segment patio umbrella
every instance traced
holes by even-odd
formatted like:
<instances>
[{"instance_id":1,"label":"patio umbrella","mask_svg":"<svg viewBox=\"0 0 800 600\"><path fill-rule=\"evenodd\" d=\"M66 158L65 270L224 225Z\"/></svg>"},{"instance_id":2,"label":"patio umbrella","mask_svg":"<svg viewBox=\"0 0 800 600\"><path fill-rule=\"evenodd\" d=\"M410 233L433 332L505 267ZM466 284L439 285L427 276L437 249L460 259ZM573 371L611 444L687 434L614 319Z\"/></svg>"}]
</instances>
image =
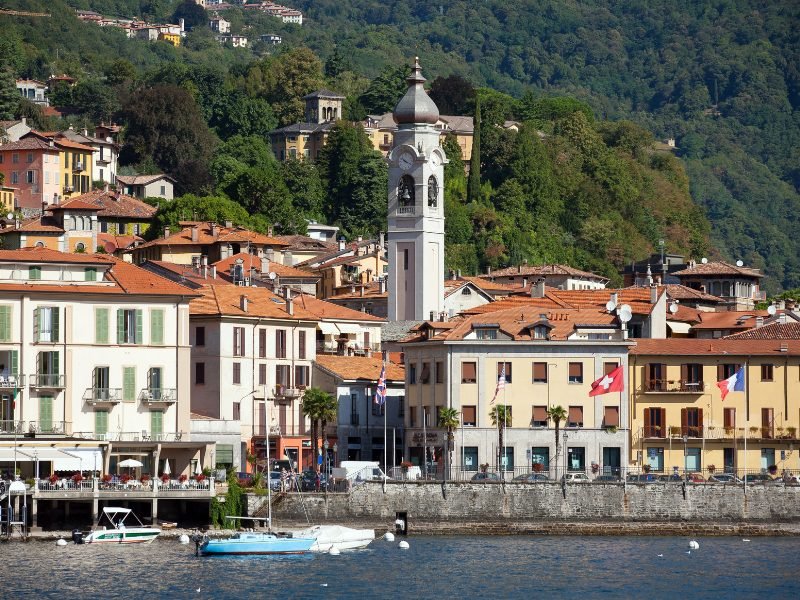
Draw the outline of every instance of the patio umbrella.
<instances>
[{"instance_id":1,"label":"patio umbrella","mask_svg":"<svg viewBox=\"0 0 800 600\"><path fill-rule=\"evenodd\" d=\"M195 474L198 475L202 474L203 471L200 463L199 460L196 465Z\"/></svg>"},{"instance_id":2,"label":"patio umbrella","mask_svg":"<svg viewBox=\"0 0 800 600\"><path fill-rule=\"evenodd\" d=\"M165 459L164 463L163 472L164 475L170 475L171 473L169 460Z\"/></svg>"},{"instance_id":3,"label":"patio umbrella","mask_svg":"<svg viewBox=\"0 0 800 600\"><path fill-rule=\"evenodd\" d=\"M118 463L118 466L122 467L139 468L143 466L143 463L135 459L129 458Z\"/></svg>"}]
</instances>

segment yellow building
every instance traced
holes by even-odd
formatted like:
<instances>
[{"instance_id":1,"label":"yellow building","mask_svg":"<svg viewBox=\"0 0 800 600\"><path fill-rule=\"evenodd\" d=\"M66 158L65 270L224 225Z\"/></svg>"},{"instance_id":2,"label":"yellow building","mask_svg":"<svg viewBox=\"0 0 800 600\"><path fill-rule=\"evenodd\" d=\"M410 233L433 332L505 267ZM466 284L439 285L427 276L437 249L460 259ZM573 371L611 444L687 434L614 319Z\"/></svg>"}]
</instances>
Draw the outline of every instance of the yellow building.
<instances>
[{"instance_id":1,"label":"yellow building","mask_svg":"<svg viewBox=\"0 0 800 600\"><path fill-rule=\"evenodd\" d=\"M158 34L158 39L169 43L176 47L180 46L181 38L180 34L162 32Z\"/></svg>"},{"instance_id":2,"label":"yellow building","mask_svg":"<svg viewBox=\"0 0 800 600\"><path fill-rule=\"evenodd\" d=\"M305 122L293 124L270 132L271 144L274 156L281 161L293 159L316 159L336 121L342 118L342 103L345 97L327 90L320 90L303 97L306 103L305 114Z\"/></svg>"},{"instance_id":3,"label":"yellow building","mask_svg":"<svg viewBox=\"0 0 800 600\"><path fill-rule=\"evenodd\" d=\"M4 217L9 212L13 212L15 209L15 189L13 188L2 186L0 189L0 203L3 207L1 209Z\"/></svg>"},{"instance_id":4,"label":"yellow building","mask_svg":"<svg viewBox=\"0 0 800 600\"><path fill-rule=\"evenodd\" d=\"M689 339L638 339L629 359L629 385L631 401L631 466L640 469L648 467L651 472L669 474L676 470L700 473L703 477L724 472L781 474L786 470L796 474L800 467L800 340L765 339L769 333L755 329L730 338L713 340ZM723 401L717 382L731 376L742 368L745 391L729 392Z\"/></svg>"},{"instance_id":5,"label":"yellow building","mask_svg":"<svg viewBox=\"0 0 800 600\"><path fill-rule=\"evenodd\" d=\"M440 144L444 145L445 139L448 135L454 135L461 150L461 157L465 162L471 158L473 135L474 131L473 120L472 116L458 116L440 115L435 127L440 131ZM386 156L393 146L394 131L398 130L391 111L382 115L368 116L362 124L372 143L374 148Z\"/></svg>"},{"instance_id":6,"label":"yellow building","mask_svg":"<svg viewBox=\"0 0 800 600\"><path fill-rule=\"evenodd\" d=\"M338 250L312 258L296 265L300 268L307 269L319 275L321 279L317 287L318 298L327 299L340 293L345 286L363 286L385 276L388 266L382 244L379 240L364 240L360 239L347 245L342 239L339 244Z\"/></svg>"}]
</instances>

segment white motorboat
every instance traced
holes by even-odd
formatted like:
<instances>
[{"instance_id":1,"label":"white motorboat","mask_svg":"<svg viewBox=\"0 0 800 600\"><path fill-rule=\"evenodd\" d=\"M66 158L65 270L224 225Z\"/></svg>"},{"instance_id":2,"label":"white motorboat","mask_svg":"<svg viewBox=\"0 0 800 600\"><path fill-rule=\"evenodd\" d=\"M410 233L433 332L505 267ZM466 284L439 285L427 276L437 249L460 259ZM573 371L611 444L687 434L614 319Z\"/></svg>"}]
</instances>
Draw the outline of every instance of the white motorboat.
<instances>
[{"instance_id":1,"label":"white motorboat","mask_svg":"<svg viewBox=\"0 0 800 600\"><path fill-rule=\"evenodd\" d=\"M77 543L150 543L160 535L161 529L157 527L148 527L141 522L131 509L115 507L105 507L98 523L98 527L84 536L73 533L73 537ZM111 527L103 525L104 519ZM131 525L130 518L136 522Z\"/></svg>"},{"instance_id":2,"label":"white motorboat","mask_svg":"<svg viewBox=\"0 0 800 600\"><path fill-rule=\"evenodd\" d=\"M297 538L312 538L316 541L311 547L311 552L328 552L332 548L343 550L361 549L367 547L375 538L375 533L373 529L355 529L337 525L317 525L292 533Z\"/></svg>"}]
</instances>

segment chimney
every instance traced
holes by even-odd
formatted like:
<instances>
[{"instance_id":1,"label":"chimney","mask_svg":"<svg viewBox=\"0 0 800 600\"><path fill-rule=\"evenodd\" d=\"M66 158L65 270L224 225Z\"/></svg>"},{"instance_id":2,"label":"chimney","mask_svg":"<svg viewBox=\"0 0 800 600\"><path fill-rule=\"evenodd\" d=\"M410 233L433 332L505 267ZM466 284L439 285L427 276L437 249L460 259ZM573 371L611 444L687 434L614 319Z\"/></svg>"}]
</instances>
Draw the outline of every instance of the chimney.
<instances>
[{"instance_id":1,"label":"chimney","mask_svg":"<svg viewBox=\"0 0 800 600\"><path fill-rule=\"evenodd\" d=\"M232 229L233 227L233 222L231 221L225 221L225 227L228 229Z\"/></svg>"},{"instance_id":2,"label":"chimney","mask_svg":"<svg viewBox=\"0 0 800 600\"><path fill-rule=\"evenodd\" d=\"M522 287L524 288L527 287L528 282L528 278L527 277L523 277L522 283Z\"/></svg>"},{"instance_id":3,"label":"chimney","mask_svg":"<svg viewBox=\"0 0 800 600\"><path fill-rule=\"evenodd\" d=\"M460 269L458 270L457 271L457 275L458 279L461 279L462 277L462 273Z\"/></svg>"},{"instance_id":4,"label":"chimney","mask_svg":"<svg viewBox=\"0 0 800 600\"><path fill-rule=\"evenodd\" d=\"M785 312L782 312L778 317L778 322L783 325L787 324L788 321L787 316Z\"/></svg>"},{"instance_id":5,"label":"chimney","mask_svg":"<svg viewBox=\"0 0 800 600\"><path fill-rule=\"evenodd\" d=\"M658 298L658 287L655 285L651 285L650 288L650 302L651 304L655 304L657 302Z\"/></svg>"},{"instance_id":6,"label":"chimney","mask_svg":"<svg viewBox=\"0 0 800 600\"><path fill-rule=\"evenodd\" d=\"M385 234L383 231L379 232L379 245L381 249L385 248Z\"/></svg>"},{"instance_id":7,"label":"chimney","mask_svg":"<svg viewBox=\"0 0 800 600\"><path fill-rule=\"evenodd\" d=\"M211 234L213 238L217 238L218 234L218 227L217 223L212 223L211 226Z\"/></svg>"},{"instance_id":8,"label":"chimney","mask_svg":"<svg viewBox=\"0 0 800 600\"><path fill-rule=\"evenodd\" d=\"M365 285L362 285L360 289L360 296L363 298L365 294Z\"/></svg>"},{"instance_id":9,"label":"chimney","mask_svg":"<svg viewBox=\"0 0 800 600\"><path fill-rule=\"evenodd\" d=\"M436 315L435 311L431 310L429 316L429 321L435 321L435 315Z\"/></svg>"},{"instance_id":10,"label":"chimney","mask_svg":"<svg viewBox=\"0 0 800 600\"><path fill-rule=\"evenodd\" d=\"M108 194L109 190L109 184L106 182L104 185L104 193Z\"/></svg>"},{"instance_id":11,"label":"chimney","mask_svg":"<svg viewBox=\"0 0 800 600\"><path fill-rule=\"evenodd\" d=\"M270 266L270 262L268 258L262 256L261 260L261 264L260 268L262 276L267 276L265 275L269 272Z\"/></svg>"},{"instance_id":12,"label":"chimney","mask_svg":"<svg viewBox=\"0 0 800 600\"><path fill-rule=\"evenodd\" d=\"M268 237L273 237L274 235L274 230L272 225L271 225L269 226L268 227L268 231L267 233Z\"/></svg>"},{"instance_id":13,"label":"chimney","mask_svg":"<svg viewBox=\"0 0 800 600\"><path fill-rule=\"evenodd\" d=\"M82 130L82 135L86 137L88 137L88 132L87 128L84 127Z\"/></svg>"},{"instance_id":14,"label":"chimney","mask_svg":"<svg viewBox=\"0 0 800 600\"><path fill-rule=\"evenodd\" d=\"M491 267L489 266L487 266L487 272L486 270L487 275L491 275Z\"/></svg>"},{"instance_id":15,"label":"chimney","mask_svg":"<svg viewBox=\"0 0 800 600\"><path fill-rule=\"evenodd\" d=\"M241 294L240 299L240 309L244 312L248 312L248 300L247 296Z\"/></svg>"},{"instance_id":16,"label":"chimney","mask_svg":"<svg viewBox=\"0 0 800 600\"><path fill-rule=\"evenodd\" d=\"M291 251L288 250L284 252L284 264L291 266L293 265L293 256Z\"/></svg>"},{"instance_id":17,"label":"chimney","mask_svg":"<svg viewBox=\"0 0 800 600\"><path fill-rule=\"evenodd\" d=\"M351 285L351 294L355 295L356 291L356 289L355 285Z\"/></svg>"},{"instance_id":18,"label":"chimney","mask_svg":"<svg viewBox=\"0 0 800 600\"><path fill-rule=\"evenodd\" d=\"M294 302L291 296L291 292L288 286L285 290L285 297L286 311L290 316L294 316Z\"/></svg>"},{"instance_id":19,"label":"chimney","mask_svg":"<svg viewBox=\"0 0 800 600\"><path fill-rule=\"evenodd\" d=\"M199 242L199 235L198 226L193 226L191 229L191 241L195 243Z\"/></svg>"},{"instance_id":20,"label":"chimney","mask_svg":"<svg viewBox=\"0 0 800 600\"><path fill-rule=\"evenodd\" d=\"M544 298L545 294L545 278L538 278L531 287L531 291L530 294L532 298Z\"/></svg>"},{"instance_id":21,"label":"chimney","mask_svg":"<svg viewBox=\"0 0 800 600\"><path fill-rule=\"evenodd\" d=\"M22 117L21 120L23 126L26 126L27 124L27 119L26 117Z\"/></svg>"},{"instance_id":22,"label":"chimney","mask_svg":"<svg viewBox=\"0 0 800 600\"><path fill-rule=\"evenodd\" d=\"M210 268L210 274L212 279L216 279L216 266L212 265Z\"/></svg>"},{"instance_id":23,"label":"chimney","mask_svg":"<svg viewBox=\"0 0 800 600\"><path fill-rule=\"evenodd\" d=\"M165 240L166 239L170 236L170 229L168 226L164 228L163 236Z\"/></svg>"},{"instance_id":24,"label":"chimney","mask_svg":"<svg viewBox=\"0 0 800 600\"><path fill-rule=\"evenodd\" d=\"M360 243L363 241L363 236L361 235L360 234L357 238L357 242Z\"/></svg>"},{"instance_id":25,"label":"chimney","mask_svg":"<svg viewBox=\"0 0 800 600\"><path fill-rule=\"evenodd\" d=\"M340 237L338 241L338 250L341 251L345 250L345 239L344 237Z\"/></svg>"},{"instance_id":26,"label":"chimney","mask_svg":"<svg viewBox=\"0 0 800 600\"><path fill-rule=\"evenodd\" d=\"M758 328L763 327L764 323L764 317L762 316L756 316L756 322L755 327Z\"/></svg>"},{"instance_id":27,"label":"chimney","mask_svg":"<svg viewBox=\"0 0 800 600\"><path fill-rule=\"evenodd\" d=\"M619 296L617 292L613 292L610 298L615 307L619 304Z\"/></svg>"},{"instance_id":28,"label":"chimney","mask_svg":"<svg viewBox=\"0 0 800 600\"><path fill-rule=\"evenodd\" d=\"M451 270L450 273L450 279L454 281L457 279L455 270Z\"/></svg>"},{"instance_id":29,"label":"chimney","mask_svg":"<svg viewBox=\"0 0 800 600\"><path fill-rule=\"evenodd\" d=\"M185 30L185 20L184 18L180 18L179 21L180 32L184 32Z\"/></svg>"},{"instance_id":30,"label":"chimney","mask_svg":"<svg viewBox=\"0 0 800 600\"><path fill-rule=\"evenodd\" d=\"M518 273L521 274L522 272L522 265L520 265L522 264L518 265Z\"/></svg>"},{"instance_id":31,"label":"chimney","mask_svg":"<svg viewBox=\"0 0 800 600\"><path fill-rule=\"evenodd\" d=\"M379 281L379 289L381 294L386 293L386 279L384 278L380 278Z\"/></svg>"}]
</instances>

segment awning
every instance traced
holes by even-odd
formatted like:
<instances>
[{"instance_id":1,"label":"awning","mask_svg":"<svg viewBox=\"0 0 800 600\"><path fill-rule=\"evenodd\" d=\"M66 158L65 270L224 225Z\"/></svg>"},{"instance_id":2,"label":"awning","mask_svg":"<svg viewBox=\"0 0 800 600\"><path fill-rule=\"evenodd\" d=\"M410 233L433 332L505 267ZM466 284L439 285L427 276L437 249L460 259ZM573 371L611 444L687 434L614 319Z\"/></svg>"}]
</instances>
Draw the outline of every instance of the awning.
<instances>
[{"instance_id":1,"label":"awning","mask_svg":"<svg viewBox=\"0 0 800 600\"><path fill-rule=\"evenodd\" d=\"M339 330L335 324L331 323L323 322L318 322L318 329L325 335L337 335L339 332Z\"/></svg>"},{"instance_id":2,"label":"awning","mask_svg":"<svg viewBox=\"0 0 800 600\"><path fill-rule=\"evenodd\" d=\"M678 334L688 334L691 329L691 324L683 322L671 321L667 321L667 325L672 332Z\"/></svg>"},{"instance_id":3,"label":"awning","mask_svg":"<svg viewBox=\"0 0 800 600\"><path fill-rule=\"evenodd\" d=\"M104 463L102 453L98 448L65 448L61 458L54 461L53 468L54 471L68 471L72 470L76 471L81 469L93 471L96 470L102 471Z\"/></svg>"},{"instance_id":4,"label":"awning","mask_svg":"<svg viewBox=\"0 0 800 600\"><path fill-rule=\"evenodd\" d=\"M360 325L349 323L338 323L337 325L340 332L347 334L356 334L360 333L361 329Z\"/></svg>"}]
</instances>

